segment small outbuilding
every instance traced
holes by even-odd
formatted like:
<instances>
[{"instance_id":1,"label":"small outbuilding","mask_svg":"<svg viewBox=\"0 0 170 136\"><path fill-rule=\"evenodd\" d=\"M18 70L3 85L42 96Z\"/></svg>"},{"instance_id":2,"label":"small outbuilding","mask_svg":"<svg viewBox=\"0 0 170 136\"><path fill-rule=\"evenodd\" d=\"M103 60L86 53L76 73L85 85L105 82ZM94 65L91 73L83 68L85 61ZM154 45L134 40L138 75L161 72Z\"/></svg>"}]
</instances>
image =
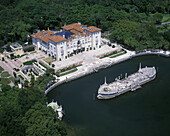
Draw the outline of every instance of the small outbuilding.
<instances>
[{"instance_id":1,"label":"small outbuilding","mask_svg":"<svg viewBox=\"0 0 170 136\"><path fill-rule=\"evenodd\" d=\"M20 55L20 56L24 54L23 48L19 43L15 42L16 43L13 43L10 45L11 49L13 52L15 56Z\"/></svg>"}]
</instances>

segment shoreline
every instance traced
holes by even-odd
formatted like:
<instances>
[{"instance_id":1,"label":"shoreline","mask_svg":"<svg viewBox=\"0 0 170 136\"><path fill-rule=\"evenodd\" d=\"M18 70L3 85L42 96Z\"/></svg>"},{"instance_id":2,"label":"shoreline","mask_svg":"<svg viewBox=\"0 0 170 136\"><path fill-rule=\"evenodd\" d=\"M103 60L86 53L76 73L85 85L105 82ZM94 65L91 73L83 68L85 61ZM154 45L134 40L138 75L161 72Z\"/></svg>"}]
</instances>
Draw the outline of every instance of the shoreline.
<instances>
[{"instance_id":1,"label":"shoreline","mask_svg":"<svg viewBox=\"0 0 170 136\"><path fill-rule=\"evenodd\" d=\"M78 73L74 74L74 75L69 77L69 76L65 78L61 79L62 80L54 84L46 90L45 91L45 95L46 95L53 89L59 85L82 77L98 71L98 70L106 68L116 64L120 63L129 59L133 59L132 58L144 55L158 55L166 57L170 57L170 51L156 50L154 50L150 51L152 50L147 51L147 50L135 53L137 52L133 51L129 51L126 49L125 49L127 52L126 54L116 57L117 58L106 58L104 59L105 61L95 67L90 67L86 70L81 71ZM126 55L127 53L131 53L127 56L125 56L124 55ZM121 58L123 57L121 56L123 56L125 57ZM115 60L116 59L118 60Z\"/></svg>"}]
</instances>

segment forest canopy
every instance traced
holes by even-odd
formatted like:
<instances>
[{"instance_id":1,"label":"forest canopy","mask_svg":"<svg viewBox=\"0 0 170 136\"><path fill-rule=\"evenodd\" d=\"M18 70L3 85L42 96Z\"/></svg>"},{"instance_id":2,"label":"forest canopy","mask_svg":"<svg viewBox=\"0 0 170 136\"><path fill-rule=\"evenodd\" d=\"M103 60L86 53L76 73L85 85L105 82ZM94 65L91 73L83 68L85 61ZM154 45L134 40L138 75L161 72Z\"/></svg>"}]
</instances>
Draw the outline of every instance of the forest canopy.
<instances>
[{"instance_id":1,"label":"forest canopy","mask_svg":"<svg viewBox=\"0 0 170 136\"><path fill-rule=\"evenodd\" d=\"M132 36L135 40L139 39L130 35L129 39L125 40L122 36L120 41L115 34L115 23L119 22L123 22L123 20L138 24L138 28L143 26L142 22L145 22L146 29L145 31L149 31L146 25L153 25L152 28L156 24L162 22L164 15L169 15L170 7L170 1L168 0L106 0L49 0L1 0L0 7L0 43L0 47L7 43L16 41L22 44L23 43L29 41L28 35L38 30L53 29L60 29L61 26L77 22L81 22L82 24L93 25L98 27L102 29L102 31L113 30L112 38L119 41L123 44L133 47L135 45L130 45L129 41ZM161 35L161 40L163 41L163 45L160 45L161 48L168 49L170 45L168 44L165 46L164 44L168 42L169 43L168 39L166 38L169 33L169 25L167 29L163 28L154 28L153 30L157 29L156 37ZM125 29L119 33L125 32L129 30ZM152 47L154 41L150 41ZM139 41L138 46L143 41ZM163 30L160 34L159 29ZM141 33L145 32L143 31L138 31ZM158 45L154 45L155 49ZM154 40L152 37L150 40ZM144 47L148 46L144 44ZM165 19L164 21L169 21ZM140 49L141 47L136 48Z\"/></svg>"}]
</instances>

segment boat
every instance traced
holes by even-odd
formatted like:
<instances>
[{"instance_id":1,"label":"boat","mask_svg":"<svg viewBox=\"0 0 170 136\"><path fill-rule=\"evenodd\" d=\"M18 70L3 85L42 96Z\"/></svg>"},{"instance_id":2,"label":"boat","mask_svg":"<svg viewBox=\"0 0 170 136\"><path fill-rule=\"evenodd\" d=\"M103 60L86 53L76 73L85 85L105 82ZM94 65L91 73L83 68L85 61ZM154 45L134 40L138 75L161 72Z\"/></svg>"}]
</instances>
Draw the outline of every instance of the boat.
<instances>
[{"instance_id":1,"label":"boat","mask_svg":"<svg viewBox=\"0 0 170 136\"><path fill-rule=\"evenodd\" d=\"M107 85L106 78L105 76L105 80L104 84L100 85L99 89L98 90L97 98L100 99L108 99L113 98L129 91L135 91L137 89L141 88L141 84L142 85L154 79L155 79L156 75L156 68L154 67L147 67L141 68L141 64L140 63L139 70L135 73L132 74L128 76L127 77L127 73L125 74L125 78L121 79L121 76L115 79L115 81Z\"/></svg>"}]
</instances>

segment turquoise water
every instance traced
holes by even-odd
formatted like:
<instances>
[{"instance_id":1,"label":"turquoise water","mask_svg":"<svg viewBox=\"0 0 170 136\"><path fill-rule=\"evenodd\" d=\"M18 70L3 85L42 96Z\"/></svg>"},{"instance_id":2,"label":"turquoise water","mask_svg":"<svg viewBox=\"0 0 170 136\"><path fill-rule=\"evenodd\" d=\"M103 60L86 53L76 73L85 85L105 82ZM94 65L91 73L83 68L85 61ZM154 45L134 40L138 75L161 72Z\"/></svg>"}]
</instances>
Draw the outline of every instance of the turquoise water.
<instances>
[{"instance_id":1,"label":"turquoise water","mask_svg":"<svg viewBox=\"0 0 170 136\"><path fill-rule=\"evenodd\" d=\"M75 129L77 136L132 136L170 136L170 79L169 81L170 73L170 59L168 58L157 56L142 56L134 58L100 71L79 79L59 86L52 90L48 95L49 102L53 99L57 100L59 104L63 105L65 112L64 121L70 125ZM99 87L104 81L104 77L107 76L107 82L113 82L115 78L121 74L125 74L126 73L131 74L137 71L140 61L142 64L142 66L154 66L158 69L157 78L154 80L142 86L142 88L137 90L134 92L129 92L113 99L107 100L100 100L96 99L97 91Z\"/></svg>"}]
</instances>

